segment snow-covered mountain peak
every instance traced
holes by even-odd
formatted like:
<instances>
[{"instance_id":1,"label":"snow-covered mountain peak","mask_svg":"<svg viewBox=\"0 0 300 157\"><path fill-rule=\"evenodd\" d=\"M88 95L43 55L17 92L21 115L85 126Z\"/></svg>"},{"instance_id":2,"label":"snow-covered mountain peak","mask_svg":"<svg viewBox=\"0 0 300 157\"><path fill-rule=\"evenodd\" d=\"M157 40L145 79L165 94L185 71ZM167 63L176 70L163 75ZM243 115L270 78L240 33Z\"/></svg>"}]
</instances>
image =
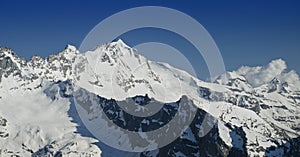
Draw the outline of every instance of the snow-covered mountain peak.
<instances>
[{"instance_id":1,"label":"snow-covered mountain peak","mask_svg":"<svg viewBox=\"0 0 300 157\"><path fill-rule=\"evenodd\" d=\"M113 42L104 44L105 45L98 46L93 50L85 52L84 54L89 60L89 62L93 62L93 64L105 63L109 65L114 67L118 66L125 65L128 67L134 67L141 63L142 62L147 59L142 56L134 49L125 44L121 39L120 39Z\"/></svg>"},{"instance_id":2,"label":"snow-covered mountain peak","mask_svg":"<svg viewBox=\"0 0 300 157\"><path fill-rule=\"evenodd\" d=\"M233 72L227 72L219 76L214 82L220 84L229 86L237 88L241 90L249 92L253 91L253 87L250 85L245 77L246 76L240 75L235 71L231 71Z\"/></svg>"},{"instance_id":3,"label":"snow-covered mountain peak","mask_svg":"<svg viewBox=\"0 0 300 157\"><path fill-rule=\"evenodd\" d=\"M192 76L179 70L167 65L150 61L141 55L134 49L125 44L121 39L98 47L94 50L84 53L83 55L85 62L77 61L77 63L83 63L84 70L76 70L81 72L77 73L77 82L80 87L87 89L107 98L113 98L119 100L123 100L128 97L132 97L136 95L143 95L147 94L157 100L164 102L172 102L178 100L183 94L181 81L186 79L185 86L191 86ZM189 93L197 93L196 88L195 91Z\"/></svg>"},{"instance_id":4,"label":"snow-covered mountain peak","mask_svg":"<svg viewBox=\"0 0 300 157\"><path fill-rule=\"evenodd\" d=\"M12 49L5 47L0 47L0 58L3 59L9 59L16 64L18 64L20 66L24 65L25 63L26 65L26 60L24 58L20 58Z\"/></svg>"},{"instance_id":5,"label":"snow-covered mountain peak","mask_svg":"<svg viewBox=\"0 0 300 157\"><path fill-rule=\"evenodd\" d=\"M108 55L112 58L116 60L117 59L122 59L122 57L126 57L125 60L129 58L127 57L140 57L140 56L136 50L130 47L126 44L121 39L117 39L119 40L109 43L105 44L105 46L103 46L103 50L102 48L103 53Z\"/></svg>"},{"instance_id":6,"label":"snow-covered mountain peak","mask_svg":"<svg viewBox=\"0 0 300 157\"><path fill-rule=\"evenodd\" d=\"M3 55L8 56L16 56L14 57L18 56L13 52L13 50L7 47L4 47L0 46L0 52L1 56L5 56Z\"/></svg>"},{"instance_id":7,"label":"snow-covered mountain peak","mask_svg":"<svg viewBox=\"0 0 300 157\"><path fill-rule=\"evenodd\" d=\"M122 39L118 39L114 42L111 42L112 45L118 45L120 47L126 48L130 48Z\"/></svg>"},{"instance_id":8,"label":"snow-covered mountain peak","mask_svg":"<svg viewBox=\"0 0 300 157\"><path fill-rule=\"evenodd\" d=\"M68 44L67 44L65 48L65 50L69 51L67 52L71 52L78 53L79 52L75 46Z\"/></svg>"},{"instance_id":9,"label":"snow-covered mountain peak","mask_svg":"<svg viewBox=\"0 0 300 157\"><path fill-rule=\"evenodd\" d=\"M71 59L75 56L80 53L76 47L72 45L68 44L69 45L66 45L64 49L60 52L57 54L56 55L56 56L60 56L62 57L70 60Z\"/></svg>"},{"instance_id":10,"label":"snow-covered mountain peak","mask_svg":"<svg viewBox=\"0 0 300 157\"><path fill-rule=\"evenodd\" d=\"M11 75L17 76L21 76L23 72L22 70L26 65L27 63L25 59L19 57L9 48L4 47L0 47L0 81L1 83L2 77L7 77Z\"/></svg>"}]
</instances>

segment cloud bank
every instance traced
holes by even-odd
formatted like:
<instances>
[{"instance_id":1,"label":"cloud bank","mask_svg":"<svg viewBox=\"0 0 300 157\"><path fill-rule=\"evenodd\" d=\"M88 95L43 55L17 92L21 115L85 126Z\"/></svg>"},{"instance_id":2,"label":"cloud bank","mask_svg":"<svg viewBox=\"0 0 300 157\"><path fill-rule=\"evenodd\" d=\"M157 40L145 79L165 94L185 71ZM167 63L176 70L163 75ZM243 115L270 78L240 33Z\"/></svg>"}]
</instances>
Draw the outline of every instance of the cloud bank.
<instances>
[{"instance_id":1,"label":"cloud bank","mask_svg":"<svg viewBox=\"0 0 300 157\"><path fill-rule=\"evenodd\" d=\"M240 75L244 76L247 80L253 87L257 87L267 83L269 82L276 77L278 79L282 82L287 82L288 84L293 86L298 89L300 88L300 83L298 74L294 71L293 70L288 72L286 72L287 70L287 66L284 60L280 59L279 59L271 61L268 65L264 66L260 66L254 67L243 66L236 71L237 74Z\"/></svg>"}]
</instances>

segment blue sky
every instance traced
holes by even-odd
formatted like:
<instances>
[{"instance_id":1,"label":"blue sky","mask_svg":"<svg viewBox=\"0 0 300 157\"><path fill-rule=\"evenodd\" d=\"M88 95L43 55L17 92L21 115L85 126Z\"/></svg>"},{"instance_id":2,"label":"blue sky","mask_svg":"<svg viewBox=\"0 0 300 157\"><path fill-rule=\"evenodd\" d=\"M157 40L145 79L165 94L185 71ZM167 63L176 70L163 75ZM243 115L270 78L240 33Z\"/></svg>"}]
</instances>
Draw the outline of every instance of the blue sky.
<instances>
[{"instance_id":1,"label":"blue sky","mask_svg":"<svg viewBox=\"0 0 300 157\"><path fill-rule=\"evenodd\" d=\"M119 11L134 7L150 5L155 6L163 6L175 9L183 12L191 16L204 26L215 40L222 54L227 70L233 70L242 65L264 65L274 59L281 58L286 61L290 69L294 69L300 74L299 58L300 54L300 2L294 1L219 1L165 1L135 0L91 1L61 1L57 0L35 1L22 1L10 0L10 1L0 1L0 45L10 47L20 56L28 59L33 55L40 55L45 57L50 54L58 52L64 48L66 44L71 44L79 47L81 42L90 30L103 19Z\"/></svg>"}]
</instances>

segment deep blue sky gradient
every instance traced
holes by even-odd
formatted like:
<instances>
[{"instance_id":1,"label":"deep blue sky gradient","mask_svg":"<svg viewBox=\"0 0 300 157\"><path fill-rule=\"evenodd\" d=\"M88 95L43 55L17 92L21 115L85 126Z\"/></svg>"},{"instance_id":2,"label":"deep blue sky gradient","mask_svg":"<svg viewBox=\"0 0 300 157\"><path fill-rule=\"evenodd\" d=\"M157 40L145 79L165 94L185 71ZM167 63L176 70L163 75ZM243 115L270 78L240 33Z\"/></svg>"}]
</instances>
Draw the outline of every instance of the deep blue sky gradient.
<instances>
[{"instance_id":1,"label":"deep blue sky gradient","mask_svg":"<svg viewBox=\"0 0 300 157\"><path fill-rule=\"evenodd\" d=\"M299 61L300 55L300 2L296 1L279 1L275 0L265 1L203 1L199 2L195 1L176 1L166 0L162 1L138 0L86 1L57 0L33 1L24 1L11 0L0 2L0 46L4 46L11 47L20 56L28 59L33 55L40 55L45 57L52 53L56 53L63 49L67 43L79 47L81 42L90 30L103 19L115 13L129 8L149 5L156 6L163 6L179 10L193 17L205 27L214 39L222 53L227 70L233 70L242 65L266 65L270 60L281 58L286 61L290 69L295 69L299 75L300 71Z\"/></svg>"}]
</instances>

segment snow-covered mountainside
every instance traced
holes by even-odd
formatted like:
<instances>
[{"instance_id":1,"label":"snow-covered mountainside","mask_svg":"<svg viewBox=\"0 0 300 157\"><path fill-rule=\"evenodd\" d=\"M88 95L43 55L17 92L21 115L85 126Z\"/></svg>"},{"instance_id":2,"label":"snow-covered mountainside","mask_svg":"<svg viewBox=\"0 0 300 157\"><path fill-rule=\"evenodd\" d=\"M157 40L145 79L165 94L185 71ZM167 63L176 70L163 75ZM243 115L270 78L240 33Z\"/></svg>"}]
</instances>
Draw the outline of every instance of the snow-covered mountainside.
<instances>
[{"instance_id":1,"label":"snow-covered mountainside","mask_svg":"<svg viewBox=\"0 0 300 157\"><path fill-rule=\"evenodd\" d=\"M81 54L74 46L69 45L61 52L45 58L34 56L28 61L17 56L10 48L0 47L0 156L135 156L191 156L300 156L300 85L299 76L293 71L287 72L284 60L275 60L263 67L242 67L236 71L226 73L217 78L213 84L201 81L184 71L174 68L168 64L150 61L128 46L123 41L119 40L98 47L93 50ZM129 138L117 136L113 133L128 130L140 133L158 129L171 124L183 103L195 108L195 116L190 118L188 114L180 114L177 123L184 119L191 119L190 123L176 139L163 147L152 150L146 149L140 144L153 145L153 137L143 137L142 141L134 141ZM87 129L86 125L99 125L99 117L105 114L111 122L118 127L108 134L101 135L113 143L131 147L138 147L139 152L126 152L106 145L104 141L98 140L94 132ZM159 103L162 107L156 109L157 113L147 115L135 116L126 111L126 103L134 103L141 107ZM81 119L78 112L86 114L87 121ZM170 129L170 134L179 132L175 129ZM108 124L100 123L103 128L108 128ZM164 137L164 134L156 134L157 137ZM76 110L77 103L80 111Z\"/></svg>"}]
</instances>

